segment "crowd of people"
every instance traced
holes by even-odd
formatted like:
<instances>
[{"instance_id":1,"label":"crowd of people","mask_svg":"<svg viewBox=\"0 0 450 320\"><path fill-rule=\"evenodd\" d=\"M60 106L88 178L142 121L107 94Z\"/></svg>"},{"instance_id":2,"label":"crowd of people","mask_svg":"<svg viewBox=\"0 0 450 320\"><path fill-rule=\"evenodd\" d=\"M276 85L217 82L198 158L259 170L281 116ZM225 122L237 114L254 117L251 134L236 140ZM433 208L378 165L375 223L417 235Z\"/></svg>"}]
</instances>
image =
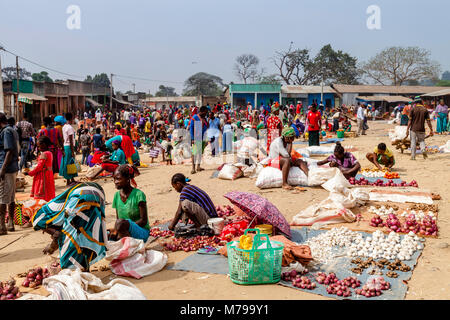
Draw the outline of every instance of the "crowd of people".
<instances>
[{"instance_id":1,"label":"crowd of people","mask_svg":"<svg viewBox=\"0 0 450 320\"><path fill-rule=\"evenodd\" d=\"M139 151L147 153L152 163L160 156L167 165L172 165L172 152L181 142L188 143L192 164L191 175L202 171L201 162L206 146L210 144L212 157L233 152L233 143L249 136L265 141L266 148L262 151L269 160L268 165L282 171L284 189L293 189L288 183L289 170L293 167L299 167L308 177L309 171L307 163L293 148L294 139L302 137L307 139L310 146L320 146L320 141L331 132L352 131L352 122L357 124L358 134L365 135L368 129L367 120L380 115L378 110L367 104L333 108L314 103L306 108L301 104L283 106L276 102L257 107L250 105L233 108L225 103L212 106L185 106L113 111L106 108L75 115L71 113L46 117L40 130L35 130L25 115L19 123L0 112L0 236L14 231L16 179L19 171L33 178L30 197L43 202L30 218L29 226L37 230L42 229L51 235L53 241L43 250L47 254L61 248L61 238L73 236L68 230L75 232L83 229L84 242L88 243L81 254L75 245L60 258L67 265L78 265L86 269L90 264L104 256L104 250L98 246L108 239L117 240L129 236L146 241L150 230L145 192L138 189L134 178L140 174L138 167L145 166L140 160ZM208 219L217 216L215 206L206 192L189 183L190 179L180 173L173 176L171 182L173 188L180 193L179 206L169 227L172 231L180 220L191 220L197 228L205 224ZM412 144L412 159L415 159L415 145L419 142L425 158L425 122L429 125L430 135L434 134L429 112L423 105L423 101L417 101L393 112L401 112L401 124L407 125ZM105 175L112 175L117 191L111 204L116 212L116 223L112 229L105 230L105 195L101 186L92 182L77 180L82 165L99 169L89 180ZM347 179L357 176L362 167L356 158L337 141L334 153L318 164L339 168ZM389 171L395 164L394 154L383 142L367 154L367 158L378 170L385 166ZM84 222L63 217L55 208L55 204L73 209L82 206L89 215ZM438 121L438 133L442 133L447 124L448 108L442 101L435 111ZM59 195L55 195L55 181L58 177L65 179L67 190ZM92 228L100 228L95 231L98 239L92 239ZM76 160L78 154L81 159L81 164ZM99 226L95 219L103 221ZM77 256L70 261L71 254Z\"/></svg>"}]
</instances>

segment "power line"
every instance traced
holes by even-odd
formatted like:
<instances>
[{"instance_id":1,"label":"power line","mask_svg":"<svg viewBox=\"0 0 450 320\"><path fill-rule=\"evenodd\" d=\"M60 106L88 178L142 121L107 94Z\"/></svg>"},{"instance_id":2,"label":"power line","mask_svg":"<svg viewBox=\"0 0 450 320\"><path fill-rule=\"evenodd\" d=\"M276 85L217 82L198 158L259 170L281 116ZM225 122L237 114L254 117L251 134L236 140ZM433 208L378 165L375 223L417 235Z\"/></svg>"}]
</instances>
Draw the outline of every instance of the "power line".
<instances>
[{"instance_id":1,"label":"power line","mask_svg":"<svg viewBox=\"0 0 450 320\"><path fill-rule=\"evenodd\" d=\"M114 74L114 76L119 77L132 79L145 81L156 82L174 83L179 84L184 84L184 82L171 81L159 80L151 79L136 77L122 75Z\"/></svg>"},{"instance_id":2,"label":"power line","mask_svg":"<svg viewBox=\"0 0 450 320\"><path fill-rule=\"evenodd\" d=\"M8 50L3 47L2 50L13 55L18 57L23 60L40 67L44 69L50 70L50 71L68 76L73 77L80 78L84 78L86 77L82 76L70 74L56 70L52 68L47 67L33 61L18 55Z\"/></svg>"}]
</instances>

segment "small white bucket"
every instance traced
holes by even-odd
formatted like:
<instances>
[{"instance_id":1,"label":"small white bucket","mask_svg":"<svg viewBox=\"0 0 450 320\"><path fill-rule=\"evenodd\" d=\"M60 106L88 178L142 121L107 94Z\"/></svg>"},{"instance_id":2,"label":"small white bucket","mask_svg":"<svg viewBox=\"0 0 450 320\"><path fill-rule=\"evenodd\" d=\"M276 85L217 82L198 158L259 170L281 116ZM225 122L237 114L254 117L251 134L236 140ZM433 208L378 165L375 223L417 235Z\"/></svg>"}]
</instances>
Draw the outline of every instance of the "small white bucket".
<instances>
[{"instance_id":1,"label":"small white bucket","mask_svg":"<svg viewBox=\"0 0 450 320\"><path fill-rule=\"evenodd\" d=\"M223 218L213 218L208 220L208 226L214 231L216 235L220 235L225 226L225 222Z\"/></svg>"}]
</instances>

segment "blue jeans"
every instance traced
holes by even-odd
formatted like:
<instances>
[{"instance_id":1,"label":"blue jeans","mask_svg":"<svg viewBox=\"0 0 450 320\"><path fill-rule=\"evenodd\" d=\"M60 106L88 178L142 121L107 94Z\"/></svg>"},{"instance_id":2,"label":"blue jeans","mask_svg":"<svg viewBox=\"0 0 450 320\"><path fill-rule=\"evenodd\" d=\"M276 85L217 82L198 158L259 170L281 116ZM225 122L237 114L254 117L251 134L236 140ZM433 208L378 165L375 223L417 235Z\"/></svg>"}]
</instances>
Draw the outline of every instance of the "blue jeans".
<instances>
[{"instance_id":1,"label":"blue jeans","mask_svg":"<svg viewBox=\"0 0 450 320\"><path fill-rule=\"evenodd\" d=\"M23 167L28 168L27 161L30 146L30 142L29 140L25 141L26 140L22 141L21 145L20 158L21 156L20 163L20 170L24 169L23 168Z\"/></svg>"}]
</instances>

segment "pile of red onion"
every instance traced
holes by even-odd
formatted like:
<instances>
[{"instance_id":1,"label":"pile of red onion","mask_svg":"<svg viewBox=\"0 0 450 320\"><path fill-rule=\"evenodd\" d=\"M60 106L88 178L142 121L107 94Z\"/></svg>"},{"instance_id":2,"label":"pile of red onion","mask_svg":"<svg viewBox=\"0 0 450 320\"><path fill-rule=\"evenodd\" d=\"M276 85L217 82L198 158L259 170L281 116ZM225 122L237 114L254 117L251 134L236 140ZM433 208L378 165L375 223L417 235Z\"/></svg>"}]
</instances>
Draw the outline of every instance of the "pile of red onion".
<instances>
[{"instance_id":1,"label":"pile of red onion","mask_svg":"<svg viewBox=\"0 0 450 320\"><path fill-rule=\"evenodd\" d=\"M390 289L390 283L385 281L383 277L376 277L378 278L373 278L369 279L365 285L360 289L356 289L355 292L356 294L364 296L368 298L369 298L382 295L382 291L385 291Z\"/></svg>"},{"instance_id":2,"label":"pile of red onion","mask_svg":"<svg viewBox=\"0 0 450 320\"><path fill-rule=\"evenodd\" d=\"M309 271L306 269L305 268L303 272L299 272L295 270L293 270L289 272L282 273L281 278L282 280L287 281L292 281L296 279L298 277L306 274Z\"/></svg>"},{"instance_id":3,"label":"pile of red onion","mask_svg":"<svg viewBox=\"0 0 450 320\"><path fill-rule=\"evenodd\" d=\"M0 300L14 300L21 297L22 293L18 290L20 289L16 286L16 282L13 278L7 282L0 282Z\"/></svg>"},{"instance_id":4,"label":"pile of red onion","mask_svg":"<svg viewBox=\"0 0 450 320\"><path fill-rule=\"evenodd\" d=\"M327 274L322 272L318 272L316 276L316 281L320 284L328 285L326 290L328 294L334 294L338 296L348 297L351 296L351 292L350 288L354 289L361 286L361 282L355 277L348 277L342 280L339 280L334 273Z\"/></svg>"},{"instance_id":5,"label":"pile of red onion","mask_svg":"<svg viewBox=\"0 0 450 320\"><path fill-rule=\"evenodd\" d=\"M194 251L204 248L208 246L212 247L216 247L226 245L226 243L216 236L212 237L204 236L197 236L197 237L186 239L188 238L175 238L171 239L171 242L164 243L164 248L169 251L175 252L178 251L183 251L187 252Z\"/></svg>"},{"instance_id":6,"label":"pile of red onion","mask_svg":"<svg viewBox=\"0 0 450 320\"><path fill-rule=\"evenodd\" d=\"M50 277L49 269L45 268L37 267L37 268L30 270L26 278L22 284L22 286L27 287L34 288L42 284L43 279Z\"/></svg>"},{"instance_id":7,"label":"pile of red onion","mask_svg":"<svg viewBox=\"0 0 450 320\"><path fill-rule=\"evenodd\" d=\"M416 234L424 235L429 236L437 236L438 228L435 220L434 220L429 216L424 217L421 222L418 222L415 215L413 214L408 215L403 226L398 218L395 214L389 214L388 218L384 224L383 221L379 216L375 216L371 221L370 225L373 227L383 227L385 226L392 231L399 233L407 233L412 232Z\"/></svg>"},{"instance_id":8,"label":"pile of red onion","mask_svg":"<svg viewBox=\"0 0 450 320\"><path fill-rule=\"evenodd\" d=\"M387 180L389 181L385 182L381 179L378 179L376 182L372 183L368 180L363 177L359 179L357 179L353 177L352 176L349 180L350 184L355 185L367 186L386 187L414 187L419 188L418 183L414 180L408 184L405 180L400 183L396 183L392 180Z\"/></svg>"},{"instance_id":9,"label":"pile of red onion","mask_svg":"<svg viewBox=\"0 0 450 320\"><path fill-rule=\"evenodd\" d=\"M226 217L233 216L236 214L234 210L230 205L225 205L227 206L217 206L216 209L217 213L219 217Z\"/></svg>"},{"instance_id":10,"label":"pile of red onion","mask_svg":"<svg viewBox=\"0 0 450 320\"><path fill-rule=\"evenodd\" d=\"M157 238L169 236L174 236L174 232L169 230L162 230L158 227L153 227L155 228L151 228L150 232L150 236Z\"/></svg>"},{"instance_id":11,"label":"pile of red onion","mask_svg":"<svg viewBox=\"0 0 450 320\"><path fill-rule=\"evenodd\" d=\"M383 227L384 225L383 221L381 217L377 215L373 218L371 220L370 226L375 227Z\"/></svg>"},{"instance_id":12,"label":"pile of red onion","mask_svg":"<svg viewBox=\"0 0 450 320\"><path fill-rule=\"evenodd\" d=\"M314 290L316 287L316 283L313 282L312 283L310 279L305 276L301 276L299 275L294 279L292 281L293 286L294 286L298 288L310 290Z\"/></svg>"}]
</instances>

